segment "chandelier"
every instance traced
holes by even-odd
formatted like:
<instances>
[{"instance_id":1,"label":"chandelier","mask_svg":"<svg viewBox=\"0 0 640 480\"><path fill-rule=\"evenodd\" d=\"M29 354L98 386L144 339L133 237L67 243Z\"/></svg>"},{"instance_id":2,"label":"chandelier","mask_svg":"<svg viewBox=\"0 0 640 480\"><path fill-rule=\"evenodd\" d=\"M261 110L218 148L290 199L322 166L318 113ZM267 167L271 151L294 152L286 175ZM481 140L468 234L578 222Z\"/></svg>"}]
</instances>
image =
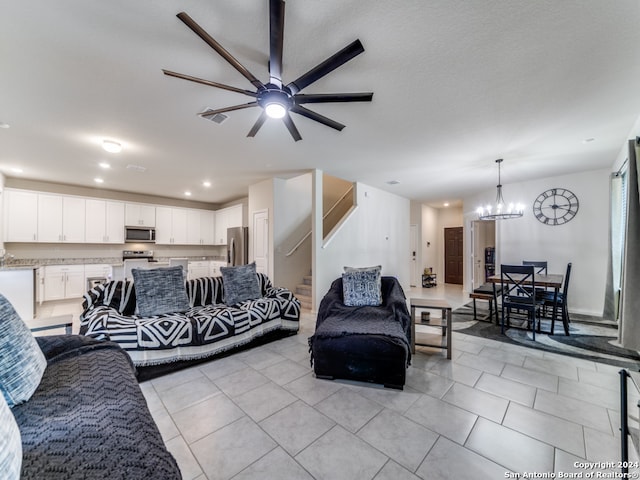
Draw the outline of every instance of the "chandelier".
<instances>
[{"instance_id":1,"label":"chandelier","mask_svg":"<svg viewBox=\"0 0 640 480\"><path fill-rule=\"evenodd\" d=\"M488 205L484 207L479 207L477 211L480 220L486 220L509 219L522 217L524 212L524 205L511 203L506 205L503 198L500 171L500 165L503 161L503 159L497 159L496 162L498 165L498 181L496 199L494 205Z\"/></svg>"}]
</instances>

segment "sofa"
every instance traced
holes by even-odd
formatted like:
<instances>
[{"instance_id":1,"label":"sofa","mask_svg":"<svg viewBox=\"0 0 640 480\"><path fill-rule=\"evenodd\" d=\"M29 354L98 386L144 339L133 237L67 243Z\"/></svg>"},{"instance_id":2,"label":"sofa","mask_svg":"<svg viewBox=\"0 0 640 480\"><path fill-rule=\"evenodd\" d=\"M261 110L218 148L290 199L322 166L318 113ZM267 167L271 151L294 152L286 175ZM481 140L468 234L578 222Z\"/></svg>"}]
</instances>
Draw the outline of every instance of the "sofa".
<instances>
[{"instance_id":1,"label":"sofa","mask_svg":"<svg viewBox=\"0 0 640 480\"><path fill-rule=\"evenodd\" d=\"M120 345L129 355L137 367L154 366L177 362L199 360L234 349L277 330L291 335L299 330L300 302L289 289L274 287L268 277L261 273L255 273L255 266L230 267L233 272L241 271L247 275L238 282L240 290L255 281L255 293L231 297L230 287L229 276L205 277L185 281L177 274L173 286L169 286L157 301L162 301L174 290L184 290L186 305L176 311L169 305L164 308L165 313L151 315L139 310L142 299L140 292L143 279L135 276L153 275L154 270L133 270L134 281L112 281L95 287L84 295L83 310L80 316L80 333L94 338L107 339ZM171 268L157 269L162 274L160 281L166 280ZM156 295L159 289L155 286L145 292L144 296Z\"/></svg>"},{"instance_id":2,"label":"sofa","mask_svg":"<svg viewBox=\"0 0 640 480\"><path fill-rule=\"evenodd\" d=\"M338 378L355 380L380 384L390 388L403 389L406 377L406 368L410 365L411 353L411 322L403 290L396 278L382 275L378 289L380 297L379 305L346 305L344 295L346 290L342 278L336 279L322 300L318 311L315 333L309 339L311 361L316 377L330 379Z\"/></svg>"},{"instance_id":3,"label":"sofa","mask_svg":"<svg viewBox=\"0 0 640 480\"><path fill-rule=\"evenodd\" d=\"M140 479L177 480L182 478L178 465L166 448L136 379L134 367L128 355L115 343L76 335L59 335L35 338L7 300L0 295L0 478L10 480L77 480Z\"/></svg>"}]
</instances>

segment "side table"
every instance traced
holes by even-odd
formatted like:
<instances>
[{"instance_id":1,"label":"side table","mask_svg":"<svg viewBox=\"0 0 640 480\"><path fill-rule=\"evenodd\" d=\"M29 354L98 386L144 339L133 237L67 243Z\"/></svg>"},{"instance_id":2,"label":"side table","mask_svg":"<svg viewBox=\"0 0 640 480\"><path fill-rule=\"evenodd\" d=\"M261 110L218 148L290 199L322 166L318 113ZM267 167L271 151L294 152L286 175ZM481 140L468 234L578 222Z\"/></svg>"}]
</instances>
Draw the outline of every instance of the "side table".
<instances>
[{"instance_id":1,"label":"side table","mask_svg":"<svg viewBox=\"0 0 640 480\"><path fill-rule=\"evenodd\" d=\"M69 314L67 315L63 315L42 319L33 319L25 322L32 332L38 332L52 329L61 328L65 328L65 334L72 334L73 315Z\"/></svg>"},{"instance_id":2,"label":"side table","mask_svg":"<svg viewBox=\"0 0 640 480\"><path fill-rule=\"evenodd\" d=\"M450 305L446 300L440 299L410 298L411 321L412 331L411 345L412 353L415 353L415 345L427 346L435 348L447 349L447 359L451 359L452 345L452 309ZM435 344L419 343L416 340L416 309L428 309L439 310L443 313L441 320L435 319L431 319L424 324L442 329L442 340L439 345Z\"/></svg>"}]
</instances>

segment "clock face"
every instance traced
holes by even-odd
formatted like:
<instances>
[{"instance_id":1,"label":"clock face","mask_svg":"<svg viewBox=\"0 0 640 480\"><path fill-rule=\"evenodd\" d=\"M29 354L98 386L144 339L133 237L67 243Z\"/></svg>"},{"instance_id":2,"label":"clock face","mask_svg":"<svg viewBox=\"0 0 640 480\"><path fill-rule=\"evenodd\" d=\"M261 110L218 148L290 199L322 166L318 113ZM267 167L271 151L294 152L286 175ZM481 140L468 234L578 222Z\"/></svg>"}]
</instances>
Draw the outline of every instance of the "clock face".
<instances>
[{"instance_id":1,"label":"clock face","mask_svg":"<svg viewBox=\"0 0 640 480\"><path fill-rule=\"evenodd\" d=\"M579 201L575 194L566 189L560 188L554 188L541 193L534 202L533 207L534 216L542 223L553 226L565 224L575 217L579 208Z\"/></svg>"}]
</instances>

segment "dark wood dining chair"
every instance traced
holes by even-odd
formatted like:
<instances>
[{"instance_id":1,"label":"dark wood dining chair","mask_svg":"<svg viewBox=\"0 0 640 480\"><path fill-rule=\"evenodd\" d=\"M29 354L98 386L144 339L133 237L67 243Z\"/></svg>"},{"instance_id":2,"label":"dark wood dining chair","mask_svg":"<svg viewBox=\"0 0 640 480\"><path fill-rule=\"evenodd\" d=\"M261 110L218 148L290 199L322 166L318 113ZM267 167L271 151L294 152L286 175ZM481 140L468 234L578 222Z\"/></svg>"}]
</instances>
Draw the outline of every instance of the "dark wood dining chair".
<instances>
[{"instance_id":1,"label":"dark wood dining chair","mask_svg":"<svg viewBox=\"0 0 640 480\"><path fill-rule=\"evenodd\" d=\"M556 299L553 291L546 291L539 300L541 300L545 306L553 309L552 316L551 329L550 333L553 335L554 331L556 314L559 308L562 318L565 333L565 335L569 335L568 325L570 321L567 303L570 275L571 275L572 263L568 263L564 280L562 291L558 293Z\"/></svg>"},{"instance_id":2,"label":"dark wood dining chair","mask_svg":"<svg viewBox=\"0 0 640 480\"><path fill-rule=\"evenodd\" d=\"M528 318L528 322L531 326L534 341L537 326L537 314L538 304L535 292L535 267L530 265L501 265L501 289L502 309L501 332L504 333L505 318L508 328L510 325L511 309L523 310L527 312Z\"/></svg>"},{"instance_id":3,"label":"dark wood dining chair","mask_svg":"<svg viewBox=\"0 0 640 480\"><path fill-rule=\"evenodd\" d=\"M533 266L535 270L536 275L547 275L548 271L548 261L531 261L523 260L521 265ZM542 306L543 310L542 312L543 316L546 316L546 311L543 300L544 293L548 290L543 287L536 287L536 293L538 301ZM523 287L523 288L531 290L531 287Z\"/></svg>"}]
</instances>

